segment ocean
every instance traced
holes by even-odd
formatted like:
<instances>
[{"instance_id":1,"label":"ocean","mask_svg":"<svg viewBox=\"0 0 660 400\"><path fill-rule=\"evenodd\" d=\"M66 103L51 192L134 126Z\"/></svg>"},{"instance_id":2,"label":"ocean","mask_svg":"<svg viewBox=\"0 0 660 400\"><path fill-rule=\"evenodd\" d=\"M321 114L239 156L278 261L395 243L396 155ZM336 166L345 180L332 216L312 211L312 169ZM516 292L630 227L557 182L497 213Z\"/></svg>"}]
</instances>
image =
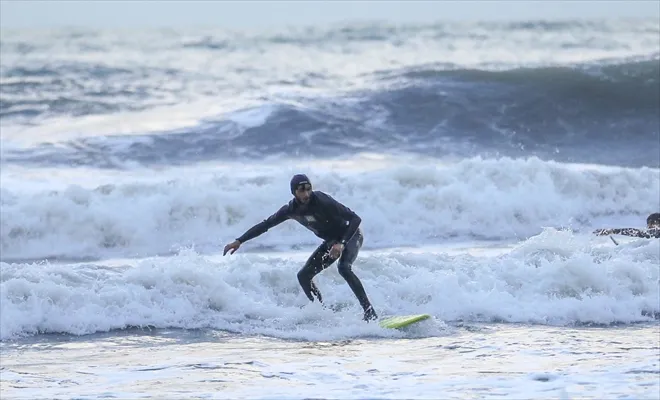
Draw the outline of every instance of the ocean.
<instances>
[{"instance_id":1,"label":"ocean","mask_svg":"<svg viewBox=\"0 0 660 400\"><path fill-rule=\"evenodd\" d=\"M211 29L51 30L3 30L0 40L0 262L0 378L2 399L180 398L261 399L539 398L658 399L660 391L660 240L592 235L595 228L644 227L647 215L660 209L660 22L650 19L406 24L362 23L252 31ZM400 331L361 321L362 309L334 265L314 278L326 303L308 302L295 276L320 240L292 220L246 243L232 256L222 256L222 247L290 201L289 180L295 173L307 173L315 189L326 192L361 215L365 243L353 267L379 315L430 313L432 318Z\"/></svg>"}]
</instances>

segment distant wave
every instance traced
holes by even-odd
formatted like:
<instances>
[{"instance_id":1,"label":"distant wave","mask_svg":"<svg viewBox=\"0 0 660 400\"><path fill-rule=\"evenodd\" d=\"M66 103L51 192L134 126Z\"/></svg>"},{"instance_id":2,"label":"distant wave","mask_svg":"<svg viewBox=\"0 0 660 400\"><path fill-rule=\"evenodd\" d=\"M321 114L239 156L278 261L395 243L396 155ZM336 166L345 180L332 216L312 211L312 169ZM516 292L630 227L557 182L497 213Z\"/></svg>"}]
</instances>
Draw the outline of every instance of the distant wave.
<instances>
[{"instance_id":1,"label":"distant wave","mask_svg":"<svg viewBox=\"0 0 660 400\"><path fill-rule=\"evenodd\" d=\"M34 118L63 115L79 116L114 113L120 111L129 111L142 110L156 105L173 104L173 93L163 93L162 89L153 86L153 82L147 83L146 79L153 79L153 75L162 75L164 79L177 79L181 73L174 70L141 68L131 69L109 67L104 65L76 62L68 62L51 65L28 67L21 66L4 70L0 82L0 90L2 94L0 101L0 116L4 119L18 118L24 121Z\"/></svg>"},{"instance_id":2,"label":"distant wave","mask_svg":"<svg viewBox=\"0 0 660 400\"><path fill-rule=\"evenodd\" d=\"M533 156L561 161L659 167L660 163L660 25L657 20L621 20L406 24L400 26L376 22L244 32L209 29L185 30L102 30L4 31L0 43L0 116L3 129L2 162L33 166L89 166L101 168L122 168L126 165L190 165L198 162L287 156L327 158L367 151L385 153L409 152L439 157L471 157L475 155ZM169 125L161 121L184 108L191 113L183 124ZM74 129L74 141L49 134L53 125L63 132ZM134 125L147 113L151 119L139 128ZM32 143L22 147L12 146L23 138ZM22 137L27 126L32 137Z\"/></svg>"},{"instance_id":3,"label":"distant wave","mask_svg":"<svg viewBox=\"0 0 660 400\"><path fill-rule=\"evenodd\" d=\"M5 151L3 159L7 162L47 165L79 165L113 168L121 167L125 163L138 163L143 165L186 164L200 161L298 154L313 157L348 155L364 151L413 152L436 156L471 156L485 153L515 156L528 155L578 162L601 162L632 166L660 166L660 58L650 60L562 67L523 68L493 71L426 66L374 73L374 88L330 97L299 96L294 102L268 101L262 106L243 110L181 129L146 133L129 137L123 135L91 136L64 143L49 143L33 148ZM42 99L40 107L48 111L58 107L80 107L80 114L91 107L121 107L118 103L103 106L93 102ZM29 109L29 104L19 102L2 108L7 115L19 109ZM122 74L127 72L98 70L89 74Z\"/></svg>"},{"instance_id":4,"label":"distant wave","mask_svg":"<svg viewBox=\"0 0 660 400\"><path fill-rule=\"evenodd\" d=\"M415 99L415 90L421 97L430 95L424 88L431 87L443 90L436 94L439 107L472 100L487 100L511 103L521 103L539 97L547 97L542 105L558 103L554 108L572 108L574 104L579 106L578 111L591 113L587 117L599 116L611 110L621 112L637 110L642 114L657 111L660 101L658 91L660 83L660 55L656 54L653 58L640 61L595 63L561 67L518 68L499 70L467 69L451 64L424 65L389 71L375 71L371 79L388 87L376 87L372 96L387 96L392 93L387 89L391 85L404 93L394 92L392 102L406 95L412 98L401 98L400 102L413 107L427 104L430 99ZM0 102L0 115L4 118L21 117L36 117L42 114L79 116L128 110L140 110L154 105L175 104L176 84L170 91L154 85L153 78L176 80L188 78L186 72L168 68L140 68L130 69L78 62L71 62L47 66L4 68L0 85L2 95ZM450 96L457 96L457 100L451 101Z\"/></svg>"}]
</instances>

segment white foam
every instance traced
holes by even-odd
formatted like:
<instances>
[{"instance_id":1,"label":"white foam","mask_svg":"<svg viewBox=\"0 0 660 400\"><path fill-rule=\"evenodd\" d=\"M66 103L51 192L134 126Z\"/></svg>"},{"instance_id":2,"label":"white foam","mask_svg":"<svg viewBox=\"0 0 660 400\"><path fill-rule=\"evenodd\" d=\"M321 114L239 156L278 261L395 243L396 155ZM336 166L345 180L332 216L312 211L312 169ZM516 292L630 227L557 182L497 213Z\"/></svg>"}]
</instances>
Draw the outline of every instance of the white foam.
<instances>
[{"instance_id":1,"label":"white foam","mask_svg":"<svg viewBox=\"0 0 660 400\"><path fill-rule=\"evenodd\" d=\"M275 111L275 105L265 105L263 106L257 107L233 112L229 114L228 119L236 123L244 128L251 128L260 126L264 124L269 116Z\"/></svg>"},{"instance_id":2,"label":"white foam","mask_svg":"<svg viewBox=\"0 0 660 400\"><path fill-rule=\"evenodd\" d=\"M126 136L129 143L141 141L136 136L157 132L166 132L198 125L204 122L206 118L218 119L226 115L233 116L232 112L237 108L244 107L250 107L253 103L243 100L236 100L229 102L229 100L201 98L193 102L154 106L146 110L117 112L109 115L90 115L73 118L66 116L53 117L36 125L18 125L6 124L2 128L2 144L11 143L14 149L20 147L26 148L43 143L56 143L90 137L96 137L103 141L105 136L115 136L113 143L117 141L116 136ZM269 106L265 105L256 112L251 108L243 112L244 118L239 121L249 126L249 122L245 119L251 116L265 120L270 112ZM240 118L240 114L232 118Z\"/></svg>"},{"instance_id":3,"label":"white foam","mask_svg":"<svg viewBox=\"0 0 660 400\"><path fill-rule=\"evenodd\" d=\"M471 159L452 164L439 165L408 159L388 163L376 158L369 161L365 170L356 169L355 162L317 164L276 162L241 171L234 165L215 166L207 169L164 170L155 175L149 171L127 175L94 173L89 181L80 180L74 185L66 179L85 178L84 174L35 176L3 170L1 238L3 258L36 258L54 255L74 257L126 254L151 254L190 244L219 246L238 236L291 200L287 182L293 173L308 172L316 189L325 191L362 216L367 246L398 246L416 243L429 243L454 237L478 237L492 239L514 239L539 233L544 226L592 229L594 222L606 223L608 216L627 216L632 224L643 225L646 215L657 210L660 193L660 172L656 169L579 169L536 159ZM289 220L244 246L268 245L316 244L317 238Z\"/></svg>"},{"instance_id":4,"label":"white foam","mask_svg":"<svg viewBox=\"0 0 660 400\"><path fill-rule=\"evenodd\" d=\"M67 265L1 263L2 282L0 286L0 339L41 332L93 333L133 326L196 328L210 327L244 333L310 340L328 340L358 335L399 335L398 331L383 331L373 324L360 322L361 311L349 287L333 266L316 277L316 281L328 305L343 305L340 311L323 310L318 303L310 303L300 290L296 275L307 252L296 257L239 253L227 257L207 258L192 251L184 251L176 256L141 260L135 266L103 267L87 264ZM378 312L383 314L431 313L438 322L455 320L525 322L544 324L602 323L652 321L652 314L659 312L659 241L603 246L596 240L560 231L548 230L513 250L496 256L452 255L442 252L362 252L354 266ZM424 334L432 334L434 323L429 323Z\"/></svg>"}]
</instances>

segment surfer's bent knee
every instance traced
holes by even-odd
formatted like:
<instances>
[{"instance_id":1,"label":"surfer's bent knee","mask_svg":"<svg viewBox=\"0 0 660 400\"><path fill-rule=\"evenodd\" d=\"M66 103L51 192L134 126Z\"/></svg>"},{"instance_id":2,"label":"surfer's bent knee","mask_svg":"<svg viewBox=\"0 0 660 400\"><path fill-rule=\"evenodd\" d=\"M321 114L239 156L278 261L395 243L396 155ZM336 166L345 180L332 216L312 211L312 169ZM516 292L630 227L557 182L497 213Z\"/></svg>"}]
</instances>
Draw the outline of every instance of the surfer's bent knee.
<instances>
[{"instance_id":1,"label":"surfer's bent knee","mask_svg":"<svg viewBox=\"0 0 660 400\"><path fill-rule=\"evenodd\" d=\"M302 283L307 278L308 274L306 271L306 266L305 266L299 270L297 274L298 281Z\"/></svg>"},{"instance_id":2,"label":"surfer's bent knee","mask_svg":"<svg viewBox=\"0 0 660 400\"><path fill-rule=\"evenodd\" d=\"M355 248L347 249L347 250L340 259L338 263L338 272L343 276L347 274L352 274L352 265L356 258L358 253L359 247L356 246Z\"/></svg>"},{"instance_id":3,"label":"surfer's bent knee","mask_svg":"<svg viewBox=\"0 0 660 400\"><path fill-rule=\"evenodd\" d=\"M338 265L338 271L341 276L343 276L352 272L352 263L348 262L339 262Z\"/></svg>"}]
</instances>

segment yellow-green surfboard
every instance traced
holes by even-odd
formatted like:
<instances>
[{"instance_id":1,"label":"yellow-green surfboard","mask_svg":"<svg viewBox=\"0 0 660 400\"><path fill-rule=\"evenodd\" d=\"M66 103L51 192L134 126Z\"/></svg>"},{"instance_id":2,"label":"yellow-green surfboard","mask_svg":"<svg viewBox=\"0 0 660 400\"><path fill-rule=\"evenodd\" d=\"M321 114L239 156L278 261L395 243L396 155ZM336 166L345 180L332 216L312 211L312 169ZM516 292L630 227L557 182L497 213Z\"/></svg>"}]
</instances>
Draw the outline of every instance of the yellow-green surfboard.
<instances>
[{"instance_id":1,"label":"yellow-green surfboard","mask_svg":"<svg viewBox=\"0 0 660 400\"><path fill-rule=\"evenodd\" d=\"M379 320L379 325L384 328L396 329L405 327L414 323L430 318L430 314L417 314L415 315L391 316L385 317Z\"/></svg>"}]
</instances>

